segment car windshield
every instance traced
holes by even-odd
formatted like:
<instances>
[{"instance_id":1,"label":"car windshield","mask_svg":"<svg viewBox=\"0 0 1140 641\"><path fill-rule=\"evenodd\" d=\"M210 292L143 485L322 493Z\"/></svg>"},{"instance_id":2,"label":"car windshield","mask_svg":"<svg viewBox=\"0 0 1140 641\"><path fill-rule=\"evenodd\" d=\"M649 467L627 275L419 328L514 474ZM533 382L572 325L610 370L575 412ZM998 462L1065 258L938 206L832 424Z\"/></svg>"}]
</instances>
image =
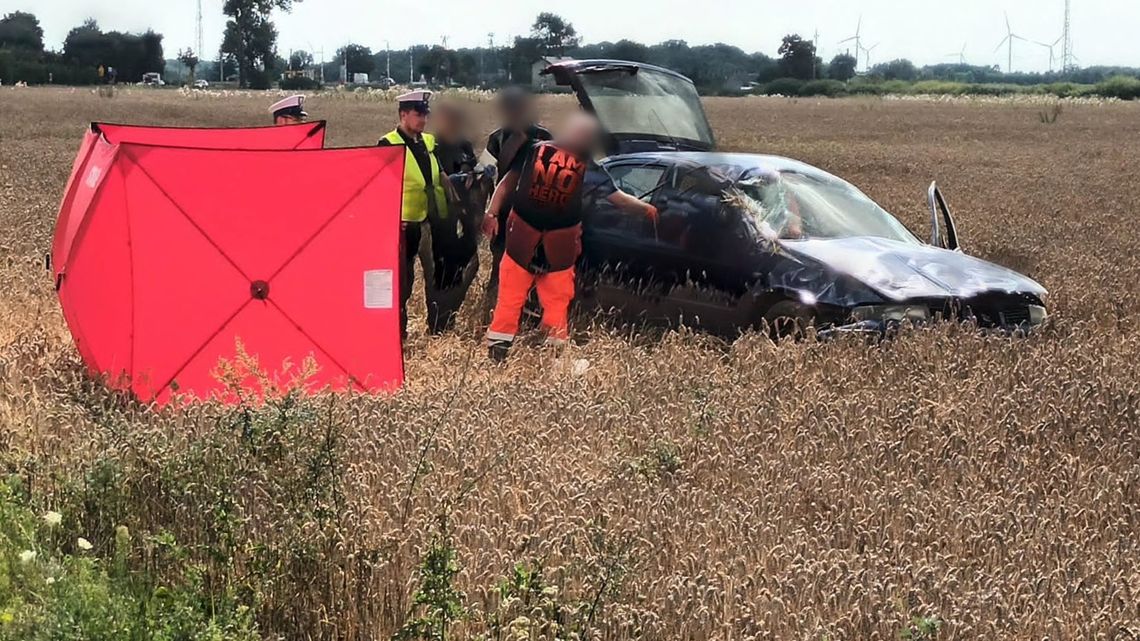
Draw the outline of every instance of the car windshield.
<instances>
[{"instance_id":1,"label":"car windshield","mask_svg":"<svg viewBox=\"0 0 1140 641\"><path fill-rule=\"evenodd\" d=\"M837 178L825 178L797 172L786 171L782 172L762 172L740 178L727 192L727 199L748 212L762 235L789 240L813 238L829 239L870 236L917 244L918 240L902 223L853 186Z\"/></svg>"},{"instance_id":2,"label":"car windshield","mask_svg":"<svg viewBox=\"0 0 1140 641\"><path fill-rule=\"evenodd\" d=\"M710 149L714 144L712 133L693 84L684 78L641 67L635 74L628 69L593 70L580 73L581 82L601 123L611 133L617 135L646 135L668 140L674 139L697 143Z\"/></svg>"}]
</instances>

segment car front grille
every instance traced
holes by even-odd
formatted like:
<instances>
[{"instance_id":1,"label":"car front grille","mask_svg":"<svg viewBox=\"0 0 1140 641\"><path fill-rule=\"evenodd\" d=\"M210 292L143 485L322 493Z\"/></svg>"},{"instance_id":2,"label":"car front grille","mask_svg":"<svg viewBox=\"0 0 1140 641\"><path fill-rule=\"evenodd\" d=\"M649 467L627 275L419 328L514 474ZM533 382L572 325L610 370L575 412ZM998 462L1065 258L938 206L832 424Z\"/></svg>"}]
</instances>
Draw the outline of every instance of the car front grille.
<instances>
[{"instance_id":1,"label":"car front grille","mask_svg":"<svg viewBox=\"0 0 1140 641\"><path fill-rule=\"evenodd\" d=\"M1017 307L1004 309L998 313L1001 320L1001 324L1005 326L1017 326L1029 323L1030 317L1028 306L1019 306Z\"/></svg>"},{"instance_id":2,"label":"car front grille","mask_svg":"<svg viewBox=\"0 0 1140 641\"><path fill-rule=\"evenodd\" d=\"M973 299L962 301L961 315L962 319L971 318L981 327L1000 328L1014 328L1027 326L1031 319L1028 301L1019 296L1001 295L985 295Z\"/></svg>"}]
</instances>

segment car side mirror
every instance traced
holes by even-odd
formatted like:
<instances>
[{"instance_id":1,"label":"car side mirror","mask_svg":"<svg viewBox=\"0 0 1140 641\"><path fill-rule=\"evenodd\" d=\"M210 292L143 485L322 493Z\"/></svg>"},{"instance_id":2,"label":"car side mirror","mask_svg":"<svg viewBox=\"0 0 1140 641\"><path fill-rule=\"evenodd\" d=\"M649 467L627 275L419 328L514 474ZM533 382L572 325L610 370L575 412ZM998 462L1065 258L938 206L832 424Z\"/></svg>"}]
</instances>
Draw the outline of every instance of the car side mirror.
<instances>
[{"instance_id":1,"label":"car side mirror","mask_svg":"<svg viewBox=\"0 0 1140 641\"><path fill-rule=\"evenodd\" d=\"M932 182L928 190L928 203L931 215L931 233L930 244L939 247L953 251L961 251L954 221L950 210L936 182Z\"/></svg>"}]
</instances>

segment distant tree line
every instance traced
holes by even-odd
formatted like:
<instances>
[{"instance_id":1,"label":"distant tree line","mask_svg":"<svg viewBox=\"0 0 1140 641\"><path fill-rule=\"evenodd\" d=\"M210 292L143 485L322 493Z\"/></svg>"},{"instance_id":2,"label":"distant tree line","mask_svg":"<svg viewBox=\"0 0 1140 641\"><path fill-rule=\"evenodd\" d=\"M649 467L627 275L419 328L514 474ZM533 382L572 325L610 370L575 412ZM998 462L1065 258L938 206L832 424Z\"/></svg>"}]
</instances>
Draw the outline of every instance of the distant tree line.
<instances>
[{"instance_id":1,"label":"distant tree line","mask_svg":"<svg viewBox=\"0 0 1140 641\"><path fill-rule=\"evenodd\" d=\"M866 86L883 83L940 81L972 86L996 84L1026 86L1066 83L1093 85L1120 76L1140 78L1140 69L1119 67L1095 67L1044 73L1003 73L998 67L958 64L917 65L905 59L882 62L859 74L856 57L842 52L826 62L819 57L814 43L795 34L784 36L773 56L725 44L691 45L680 39L649 45L626 39L615 42L583 43L573 24L554 13L539 13L529 33L501 46L452 49L439 45L419 45L404 49L378 50L359 43L349 43L319 61L315 52L296 50L282 54L277 49L277 31L270 17L273 11L290 11L295 0L225 0L223 10L228 18L220 50L215 60L200 59L202 53L183 48L173 60L163 61L162 36L151 31L141 34L105 32L92 19L70 31L60 52L44 50L43 31L34 15L22 12L7 13L0 22L0 79L33 83L89 84L99 81L98 66L115 66L120 81L137 82L145 72L162 72L168 62L183 81L198 78L234 80L246 87L265 88L285 77L298 88L314 88L322 78L327 82L350 81L361 72L374 81L389 76L399 83L422 81L431 85L500 86L511 82L529 84L532 64L544 57L608 58L650 63L673 69L691 78L703 93L738 93L757 90L778 93L810 83L827 95L841 91L827 81L849 84L854 79Z\"/></svg>"},{"instance_id":2,"label":"distant tree line","mask_svg":"<svg viewBox=\"0 0 1140 641\"><path fill-rule=\"evenodd\" d=\"M649 45L630 40L584 44L572 24L551 12L538 15L529 34L515 38L509 46L449 49L439 45L377 51L356 42L341 48L324 64L324 78L329 81L341 80L342 66L350 79L358 72L377 78L389 73L397 82L422 81L432 84L457 84L467 86L496 86L511 82L529 83L532 64L543 57L607 58L649 63L673 69L691 78L703 93L740 93L758 85L835 80L846 83L856 78L869 83L892 81L942 81L971 84L1037 85L1055 83L1097 84L1117 76L1140 77L1140 69L1120 67L1095 67L1052 72L1003 72L996 66L940 64L919 67L906 58L880 63L861 73L856 70L859 62L851 53L839 53L826 62L817 55L816 44L793 33L784 37L773 56L758 52L750 53L729 44L691 45L680 39ZM313 58L311 52L294 52L293 63L309 68Z\"/></svg>"},{"instance_id":3,"label":"distant tree line","mask_svg":"<svg viewBox=\"0 0 1140 641\"><path fill-rule=\"evenodd\" d=\"M7 85L19 81L37 84L52 82L62 84L93 84L100 81L99 68L104 67L103 81L109 80L111 75L107 70L113 68L115 78L121 82L138 82L146 72L163 73L165 65L162 35L149 30L141 34L102 30L95 20L88 20L71 30L65 39L62 51L47 50L44 45L42 27L34 14L16 11L0 17L0 77Z\"/></svg>"}]
</instances>

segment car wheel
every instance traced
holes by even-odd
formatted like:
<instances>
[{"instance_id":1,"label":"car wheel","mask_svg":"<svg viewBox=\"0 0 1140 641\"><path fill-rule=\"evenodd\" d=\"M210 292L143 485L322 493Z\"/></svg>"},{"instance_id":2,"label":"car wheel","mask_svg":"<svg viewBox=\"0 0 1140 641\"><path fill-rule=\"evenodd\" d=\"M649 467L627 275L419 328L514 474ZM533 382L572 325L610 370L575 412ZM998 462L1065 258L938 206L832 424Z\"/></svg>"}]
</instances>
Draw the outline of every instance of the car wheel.
<instances>
[{"instance_id":1,"label":"car wheel","mask_svg":"<svg viewBox=\"0 0 1140 641\"><path fill-rule=\"evenodd\" d=\"M770 336L774 339L789 337L799 340L805 337L812 326L816 315L813 308L791 300L785 300L776 303L765 312L764 321Z\"/></svg>"}]
</instances>

